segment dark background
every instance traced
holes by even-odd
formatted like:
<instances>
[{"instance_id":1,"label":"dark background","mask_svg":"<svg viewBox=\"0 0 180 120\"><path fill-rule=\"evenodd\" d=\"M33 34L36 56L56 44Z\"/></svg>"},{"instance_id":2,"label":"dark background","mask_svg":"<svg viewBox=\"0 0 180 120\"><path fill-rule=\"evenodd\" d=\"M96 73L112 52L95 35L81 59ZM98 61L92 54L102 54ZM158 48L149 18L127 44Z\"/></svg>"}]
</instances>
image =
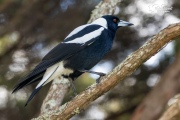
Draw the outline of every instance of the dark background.
<instances>
[{"instance_id":1,"label":"dark background","mask_svg":"<svg viewBox=\"0 0 180 120\"><path fill-rule=\"evenodd\" d=\"M41 59L47 52L60 42L75 28L83 24L86 24L90 17L91 12L100 1L101 0L22 0L0 0L0 120L10 120L14 119L21 120L27 120L38 115L42 102L47 93L48 89L50 85L46 85L34 98L27 107L24 107L25 102L36 84L31 85L21 90L14 94L11 93L13 87L21 77L27 74ZM116 15L121 19L134 23L134 26L122 28L118 30L112 50L94 69L95 71L107 72L111 70L123 60L131 53L137 49L145 42L154 35L167 26L172 23L176 23L180 21L180 0L165 1L161 0L158 2L154 0L146 0L148 1L138 0L135 2L128 0L120 2L122 3L116 8ZM162 73L166 70L168 66L174 62L176 54L178 54L180 45L178 40L169 44L163 50L140 67L134 74L127 78L107 93L94 102L83 112L81 114L74 117L72 119L106 119L129 120L138 105L155 85L156 86L160 80ZM95 82L94 79L98 77L84 73L76 82L76 86L79 92L84 90L88 86ZM70 99L68 94L64 102ZM177 94L180 90L180 85L177 92Z\"/></svg>"}]
</instances>

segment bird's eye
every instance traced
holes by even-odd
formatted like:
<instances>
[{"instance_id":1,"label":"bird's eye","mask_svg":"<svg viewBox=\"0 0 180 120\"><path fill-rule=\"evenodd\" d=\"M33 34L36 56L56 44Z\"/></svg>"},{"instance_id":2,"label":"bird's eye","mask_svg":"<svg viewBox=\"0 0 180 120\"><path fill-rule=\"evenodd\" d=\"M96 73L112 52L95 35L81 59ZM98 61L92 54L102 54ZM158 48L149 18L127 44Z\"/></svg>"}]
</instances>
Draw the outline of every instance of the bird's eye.
<instances>
[{"instance_id":1,"label":"bird's eye","mask_svg":"<svg viewBox=\"0 0 180 120\"><path fill-rule=\"evenodd\" d=\"M117 23L117 19L113 19L113 22Z\"/></svg>"}]
</instances>

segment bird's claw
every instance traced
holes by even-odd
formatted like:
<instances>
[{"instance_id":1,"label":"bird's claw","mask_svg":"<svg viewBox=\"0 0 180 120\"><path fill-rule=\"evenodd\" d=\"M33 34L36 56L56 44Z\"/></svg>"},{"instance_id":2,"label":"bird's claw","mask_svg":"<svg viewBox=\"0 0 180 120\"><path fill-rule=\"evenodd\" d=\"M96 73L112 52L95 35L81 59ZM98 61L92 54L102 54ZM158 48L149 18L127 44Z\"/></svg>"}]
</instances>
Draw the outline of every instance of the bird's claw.
<instances>
[{"instance_id":1,"label":"bird's claw","mask_svg":"<svg viewBox=\"0 0 180 120\"><path fill-rule=\"evenodd\" d=\"M75 98L77 95L77 93L74 93L74 95L71 95L70 98L71 100Z\"/></svg>"},{"instance_id":2,"label":"bird's claw","mask_svg":"<svg viewBox=\"0 0 180 120\"><path fill-rule=\"evenodd\" d=\"M96 83L99 84L101 82L101 78L107 74L102 73L98 79L96 79Z\"/></svg>"}]
</instances>

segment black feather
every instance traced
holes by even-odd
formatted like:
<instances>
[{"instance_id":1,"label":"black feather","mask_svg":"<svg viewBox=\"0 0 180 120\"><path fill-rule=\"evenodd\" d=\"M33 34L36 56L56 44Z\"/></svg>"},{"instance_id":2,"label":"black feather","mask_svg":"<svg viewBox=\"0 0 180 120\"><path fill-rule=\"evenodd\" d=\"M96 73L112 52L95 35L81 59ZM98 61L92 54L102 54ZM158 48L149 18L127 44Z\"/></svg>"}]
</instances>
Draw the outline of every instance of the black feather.
<instances>
[{"instance_id":1,"label":"black feather","mask_svg":"<svg viewBox=\"0 0 180 120\"><path fill-rule=\"evenodd\" d=\"M37 88L33 91L25 104L26 107L29 102L34 96L42 87L43 86L41 86Z\"/></svg>"},{"instance_id":2,"label":"black feather","mask_svg":"<svg viewBox=\"0 0 180 120\"><path fill-rule=\"evenodd\" d=\"M31 77L27 78L29 79L26 78L21 80L14 88L12 92L13 93L17 91L23 87L35 82L36 82L42 79L42 78L44 74L44 72L41 73L35 76Z\"/></svg>"},{"instance_id":3,"label":"black feather","mask_svg":"<svg viewBox=\"0 0 180 120\"><path fill-rule=\"evenodd\" d=\"M84 27L82 30L73 35L69 37L62 41L65 42L71 41L77 38L79 38L87 34L88 33L90 33L96 30L97 30L103 26L95 25L91 25Z\"/></svg>"},{"instance_id":4,"label":"black feather","mask_svg":"<svg viewBox=\"0 0 180 120\"><path fill-rule=\"evenodd\" d=\"M48 68L56 63L68 58L74 54L75 54L79 51L83 49L83 47L87 46L86 44L82 46L81 44L72 44L74 43L68 44L62 43L58 45L47 54L43 59L40 64L37 65L31 73L21 80L20 81L15 87L16 88L14 88L12 93L13 93L25 86L40 80L42 79L42 77L46 70ZM58 53L61 51L62 51L62 54ZM91 42L93 42L92 40Z\"/></svg>"}]
</instances>

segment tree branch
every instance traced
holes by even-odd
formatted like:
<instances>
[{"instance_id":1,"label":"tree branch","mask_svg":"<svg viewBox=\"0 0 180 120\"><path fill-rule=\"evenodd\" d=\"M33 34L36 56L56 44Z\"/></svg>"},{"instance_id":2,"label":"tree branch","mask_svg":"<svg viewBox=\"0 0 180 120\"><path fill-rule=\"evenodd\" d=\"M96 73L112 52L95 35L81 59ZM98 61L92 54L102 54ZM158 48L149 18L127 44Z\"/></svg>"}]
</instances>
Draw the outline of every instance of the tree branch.
<instances>
[{"instance_id":1,"label":"tree branch","mask_svg":"<svg viewBox=\"0 0 180 120\"><path fill-rule=\"evenodd\" d=\"M180 116L180 95L179 94L177 95L173 98L170 100L172 100L172 104L171 104L160 118L159 120L179 120Z\"/></svg>"},{"instance_id":2,"label":"tree branch","mask_svg":"<svg viewBox=\"0 0 180 120\"><path fill-rule=\"evenodd\" d=\"M105 0L101 1L95 8L97 8L93 10L91 16L91 17L88 22L89 23L90 23L96 19L104 15L110 15L114 14L115 8L120 4L121 0Z\"/></svg>"},{"instance_id":3,"label":"tree branch","mask_svg":"<svg viewBox=\"0 0 180 120\"><path fill-rule=\"evenodd\" d=\"M58 109L62 102L66 94L69 90L70 86L70 83L68 79L61 77L63 78L58 78L54 79L52 83L48 93L46 97L43 102L42 107L41 105L41 110L40 114L44 114L49 111Z\"/></svg>"},{"instance_id":4,"label":"tree branch","mask_svg":"<svg viewBox=\"0 0 180 120\"><path fill-rule=\"evenodd\" d=\"M158 119L164 110L166 105L170 98L171 98L178 93L179 93L180 89L180 84L176 84L180 82L180 51L176 53L176 58L174 61L164 72L161 77L160 81L144 99L141 103L136 109L131 119L132 120L154 120Z\"/></svg>"},{"instance_id":5,"label":"tree branch","mask_svg":"<svg viewBox=\"0 0 180 120\"><path fill-rule=\"evenodd\" d=\"M148 59L159 51L169 42L173 39L180 37L180 23L178 23L169 26L161 31L156 35L154 36L141 47L136 51L130 55L119 65L111 72L101 79L101 82L98 84L94 84L77 96L71 101L61 106L58 110L54 110L42 115L35 119L33 120L46 119L58 119L62 120L71 118L74 115L79 113L93 101L103 94L105 93L114 87L122 80L133 73L136 69Z\"/></svg>"}]
</instances>

